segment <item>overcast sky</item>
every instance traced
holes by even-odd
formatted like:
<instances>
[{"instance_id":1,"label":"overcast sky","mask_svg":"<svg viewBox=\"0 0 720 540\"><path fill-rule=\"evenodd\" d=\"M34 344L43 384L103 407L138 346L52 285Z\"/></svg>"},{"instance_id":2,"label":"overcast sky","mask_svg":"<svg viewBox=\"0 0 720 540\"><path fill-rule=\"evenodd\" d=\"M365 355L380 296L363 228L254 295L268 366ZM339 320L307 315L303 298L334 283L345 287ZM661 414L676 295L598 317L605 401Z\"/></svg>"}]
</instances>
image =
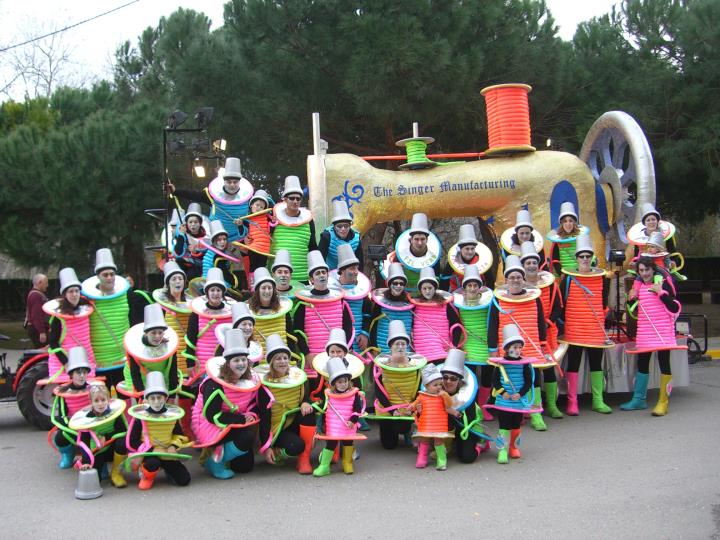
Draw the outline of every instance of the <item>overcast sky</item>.
<instances>
[{"instance_id":1,"label":"overcast sky","mask_svg":"<svg viewBox=\"0 0 720 540\"><path fill-rule=\"evenodd\" d=\"M61 33L62 44L69 49L74 64L71 68L77 81L111 78L111 64L116 46L127 39L135 45L138 35L147 27L156 25L161 16L168 15L181 6L203 12L212 20L213 28L222 25L224 0L140 0L119 10ZM128 3L133 0L0 0L0 49L75 23ZM560 28L559 33L563 39L571 39L578 23L609 12L612 6L621 0L545 0ZM28 50L27 46L0 53L0 91L12 80L13 69L8 66L12 54ZM12 87L11 96L15 99L23 100L24 87L18 80ZM7 95L0 95L0 102L7 99ZM73 73L67 73L66 77L73 78Z\"/></svg>"}]
</instances>

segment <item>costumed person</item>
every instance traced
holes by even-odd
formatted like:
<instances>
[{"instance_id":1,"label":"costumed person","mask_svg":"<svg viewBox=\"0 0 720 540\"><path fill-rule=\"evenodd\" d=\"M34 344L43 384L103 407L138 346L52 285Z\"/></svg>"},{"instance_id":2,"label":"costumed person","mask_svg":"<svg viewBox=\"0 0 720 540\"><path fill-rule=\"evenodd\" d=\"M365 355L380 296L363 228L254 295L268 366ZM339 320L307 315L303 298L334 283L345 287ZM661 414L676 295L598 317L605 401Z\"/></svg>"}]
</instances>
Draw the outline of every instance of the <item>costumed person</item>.
<instances>
[{"instance_id":1,"label":"costumed person","mask_svg":"<svg viewBox=\"0 0 720 540\"><path fill-rule=\"evenodd\" d=\"M352 219L346 202L342 200L333 200L333 217L331 223L321 234L318 249L322 254L328 265L331 271L339 268L338 263L338 248L342 245L346 244L350 246L361 268L363 265L363 255L361 243L361 235L356 229L352 228Z\"/></svg>"},{"instance_id":2,"label":"costumed person","mask_svg":"<svg viewBox=\"0 0 720 540\"><path fill-rule=\"evenodd\" d=\"M435 275L433 268L428 267L421 270L418 282L418 293L410 297L410 302L414 305L413 326L412 333L415 352L423 356L429 361L436 362L445 358L449 349L453 346L452 333L456 327L460 327L459 316L452 304L453 296L448 292L439 290L439 282Z\"/></svg>"},{"instance_id":3,"label":"costumed person","mask_svg":"<svg viewBox=\"0 0 720 540\"><path fill-rule=\"evenodd\" d=\"M258 268L254 273L254 291L247 303L250 312L253 316L255 321L253 339L263 347L268 336L272 334L278 334L287 345L288 341L294 346L296 337L291 333L293 328L292 318L290 314L293 304L292 300L279 294L277 290L275 280L265 268Z\"/></svg>"},{"instance_id":4,"label":"costumed person","mask_svg":"<svg viewBox=\"0 0 720 540\"><path fill-rule=\"evenodd\" d=\"M636 266L638 259L642 257L646 257L652 259L660 271L671 277L675 281L684 281L688 279L678 271L684 266L684 257L679 253L668 254L665 240L661 231L655 230L650 235L644 246L642 246L642 253L633 259L633 266ZM672 257L679 258L680 264L676 264ZM638 246L635 247L637 252Z\"/></svg>"},{"instance_id":5,"label":"costumed person","mask_svg":"<svg viewBox=\"0 0 720 540\"><path fill-rule=\"evenodd\" d=\"M411 409L415 414L416 431L412 437L418 439L418 451L415 468L425 468L428 463L428 458L431 441L433 443L436 456L436 470L447 470L447 450L445 446L445 440L454 438L454 434L449 429L448 414L457 417L461 414L452 407L453 400L443 389L442 375L437 366L431 364L425 366L422 371L422 379L424 390L419 391L416 399L411 405Z\"/></svg>"},{"instance_id":6,"label":"costumed person","mask_svg":"<svg viewBox=\"0 0 720 540\"><path fill-rule=\"evenodd\" d=\"M168 327L164 317L162 307L157 303L146 306L144 312L144 322L131 327L124 337L124 344L127 354L127 360L124 370L124 381L118 385L117 389L120 394L130 397L141 397L144 391L148 372L160 372L167 387L173 395L178 392L182 379L178 370L176 354L178 343L178 337L174 330Z\"/></svg>"},{"instance_id":7,"label":"costumed person","mask_svg":"<svg viewBox=\"0 0 720 540\"><path fill-rule=\"evenodd\" d=\"M185 412L181 408L167 403L168 393L162 374L158 372L148 372L144 396L144 403L131 407L129 413L132 418L127 432L126 445L130 452L129 459L141 459L140 471L141 477L137 487L142 490L151 490L158 472L161 467L172 484L185 487L190 483L191 475L181 460L192 459L189 455L177 451L193 445L183 433L180 422Z\"/></svg>"},{"instance_id":8,"label":"costumed person","mask_svg":"<svg viewBox=\"0 0 720 540\"><path fill-rule=\"evenodd\" d=\"M379 354L373 358L374 363L375 399L374 405L376 414L375 418L379 420L381 446L386 449L395 449L398 444L398 437L402 435L406 444L410 444L410 433L414 419L411 413L411 405L417 396L421 380L421 371L428 361L420 355L410 353L410 337L402 320L390 321L387 342L389 353Z\"/></svg>"},{"instance_id":9,"label":"costumed person","mask_svg":"<svg viewBox=\"0 0 720 540\"><path fill-rule=\"evenodd\" d=\"M90 376L94 376L95 370L95 360L91 344L90 325L90 317L94 308L87 299L81 296L81 284L73 268L64 268L59 271L60 285L60 297L55 300L47 301L42 307L43 311L50 316L48 341L49 345L48 371L49 375L48 382L64 383L69 380L69 374L64 373L64 368L67 363L67 351L73 347L82 347L86 352L90 365Z\"/></svg>"},{"instance_id":10,"label":"costumed person","mask_svg":"<svg viewBox=\"0 0 720 540\"><path fill-rule=\"evenodd\" d=\"M221 269L225 280L229 288L239 292L241 290L245 288L245 283L240 281L232 269L232 263L241 263L242 261L232 253L229 245L228 234L221 222L215 220L210 222L210 244L205 238L200 242L206 249L203 259L203 277L207 278L208 270L214 267Z\"/></svg>"},{"instance_id":11,"label":"costumed person","mask_svg":"<svg viewBox=\"0 0 720 540\"><path fill-rule=\"evenodd\" d=\"M123 369L125 362L125 351L123 345L123 339L131 324L138 322L131 320L128 297L130 285L124 277L116 275L117 269L111 251L105 247L96 251L95 275L82 282L82 294L94 303L94 310L90 315L90 338L96 362L96 373L106 378L107 385L112 388L123 379Z\"/></svg>"},{"instance_id":12,"label":"costumed person","mask_svg":"<svg viewBox=\"0 0 720 540\"><path fill-rule=\"evenodd\" d=\"M687 347L676 344L675 321L681 311L681 305L677 299L675 288L671 280L661 273L651 259L641 256L637 266L638 275L628 295L628 302L636 301L630 307L630 313L634 313L637 318L635 349L627 350L627 354L637 354L638 358L632 399L619 407L623 410L639 410L647 408L646 397L649 375L649 365L652 355L656 351L660 370L659 399L652 412L652 416L663 416L667 414L672 377L670 362L670 351L674 349L682 349Z\"/></svg>"},{"instance_id":13,"label":"costumed person","mask_svg":"<svg viewBox=\"0 0 720 540\"><path fill-rule=\"evenodd\" d=\"M521 256L522 252L522 243L529 242L534 246L535 252L540 261L540 268L545 270L546 264L546 259L544 251L544 241L543 237L538 231L534 229L530 212L525 209L517 211L515 226L507 229L501 234L500 243L503 261L509 255Z\"/></svg>"},{"instance_id":14,"label":"costumed person","mask_svg":"<svg viewBox=\"0 0 720 540\"><path fill-rule=\"evenodd\" d=\"M369 335L363 328L366 316L363 309L371 290L371 283L367 276L360 271L360 261L349 244L343 244L338 246L337 252L338 258L337 270L330 271L330 287L343 290L345 301L349 306L354 318L353 323L355 334L355 340L353 344L353 350L359 353L365 351L369 344Z\"/></svg>"},{"instance_id":15,"label":"costumed person","mask_svg":"<svg viewBox=\"0 0 720 540\"><path fill-rule=\"evenodd\" d=\"M342 466L345 474L353 474L353 444L355 440L365 440L365 436L357 433L359 425L359 420L365 411L365 399L363 393L352 385L352 373L342 357L336 356L328 358L327 367L329 387L325 389L325 407L317 424L322 426L322 431L316 434L316 439L325 440L325 447L320 454L318 467L313 471L313 475L319 477L329 475L333 455L339 443L341 448Z\"/></svg>"},{"instance_id":16,"label":"costumed person","mask_svg":"<svg viewBox=\"0 0 720 540\"><path fill-rule=\"evenodd\" d=\"M226 284L220 268L210 268L207 278L204 288L204 295L193 299L190 305L192 312L188 320L188 325L185 337L186 343L186 349L185 354L188 359L188 364L194 363L194 380L205 375L205 362L214 355L218 343L214 326L231 321L231 307L234 301L225 298Z\"/></svg>"},{"instance_id":17,"label":"costumed person","mask_svg":"<svg viewBox=\"0 0 720 540\"><path fill-rule=\"evenodd\" d=\"M206 364L207 378L201 383L199 395L193 407L192 420L192 428L198 440L198 446L208 449L210 454L204 462L204 467L214 477L220 479L231 479L236 472L246 473L252 471L254 464L253 442L256 436L258 392L261 386L259 376L253 372L248 357L249 351L242 329L229 329L225 335L225 349L222 357L212 357Z\"/></svg>"},{"instance_id":18,"label":"costumed person","mask_svg":"<svg viewBox=\"0 0 720 540\"><path fill-rule=\"evenodd\" d=\"M605 381L602 363L605 349L615 346L605 331L605 313L609 291L609 282L605 270L592 267L594 252L591 240L588 235L581 235L577 238L576 257L576 270L564 269L560 289L562 295L563 307L559 315L564 326L564 334L560 339L568 344L567 359L565 374L567 381L567 406L566 413L571 416L579 415L577 398L578 374L583 353L586 352L590 367L590 376L592 395L592 410L604 414L612 413L612 409L604 403L603 394Z\"/></svg>"},{"instance_id":19,"label":"costumed person","mask_svg":"<svg viewBox=\"0 0 720 540\"><path fill-rule=\"evenodd\" d=\"M548 350L553 354L560 349L557 341L558 331L556 324L551 320L552 314L562 309L561 296L559 292L555 277L550 271L540 270L542 256L536 252L536 246L533 242L527 241L521 245L521 262L525 271L525 280L528 285L539 288L541 293L540 300L542 304L545 319ZM545 392L545 404L544 411L552 418L559 419L564 416L557 406L558 387L555 369L556 361L549 364L542 359L538 358L544 367L535 364L534 367L542 370L542 381L538 370L534 374L534 384L537 396L540 396L540 387L541 381ZM536 421L533 428L542 430L542 423Z\"/></svg>"},{"instance_id":20,"label":"costumed person","mask_svg":"<svg viewBox=\"0 0 720 540\"><path fill-rule=\"evenodd\" d=\"M75 454L77 433L68 427L69 421L76 412L90 405L90 395L87 381L91 371L91 366L85 349L81 346L75 346L68 349L65 366L69 383L55 387L53 392L55 396L52 407L51 420L57 430L54 437L55 446L60 453L61 457L59 464L59 469L68 469L72 467Z\"/></svg>"},{"instance_id":21,"label":"costumed person","mask_svg":"<svg viewBox=\"0 0 720 540\"><path fill-rule=\"evenodd\" d=\"M308 376L312 400L321 400L322 380L311 364L315 355L324 351L332 328L342 328L349 337L348 347L354 340L353 315L349 307L343 298L343 290L329 288L329 269L320 252L315 250L307 254L307 263L310 285L296 291L297 304L293 318L293 327L297 340L298 351L304 355L304 368Z\"/></svg>"},{"instance_id":22,"label":"costumed person","mask_svg":"<svg viewBox=\"0 0 720 540\"><path fill-rule=\"evenodd\" d=\"M634 245L634 257L640 256L643 247L648 241L653 232L660 232L665 242L664 246L670 252L675 252L677 248L675 235L676 229L674 225L666 220L662 220L660 214L651 203L644 203L642 207L642 216L640 222L633 225L627 233L628 241Z\"/></svg>"},{"instance_id":23,"label":"costumed person","mask_svg":"<svg viewBox=\"0 0 720 540\"><path fill-rule=\"evenodd\" d=\"M515 324L523 337L533 351L537 363L543 368L555 362L545 358L549 351L547 344L547 328L543 308L540 289L525 282L525 271L518 256L510 255L506 258L504 270L505 284L496 288L494 292L495 300L490 310L488 334L488 344L491 352L497 351L499 345L502 341L502 328L509 324ZM534 429L543 431L547 429L541 414L537 411L530 414L531 423ZM540 391L533 392L536 409L542 411Z\"/></svg>"},{"instance_id":24,"label":"costumed person","mask_svg":"<svg viewBox=\"0 0 720 540\"><path fill-rule=\"evenodd\" d=\"M579 224L578 216L573 202L563 202L560 207L560 211L558 219L558 228L550 231L545 238L551 242L550 257L550 262L552 266L552 270L556 276L561 276L563 269L575 270L577 267L575 256L576 240L579 235L584 234L589 234L588 228Z\"/></svg>"},{"instance_id":25,"label":"costumed person","mask_svg":"<svg viewBox=\"0 0 720 540\"><path fill-rule=\"evenodd\" d=\"M538 414L543 410L533 403L534 399L525 395L529 392L533 392L533 370L531 366L532 359L523 359L522 354L525 342L518 327L511 323L502 328L502 348L505 355L501 358L492 357L489 361L497 366L493 378L493 393L495 402L484 407L495 409L498 419L499 429L498 455L497 460L499 464L508 464L508 457L516 459L521 457L521 452L519 448L523 413Z\"/></svg>"},{"instance_id":26,"label":"costumed person","mask_svg":"<svg viewBox=\"0 0 720 540\"><path fill-rule=\"evenodd\" d=\"M289 251L285 249L280 249L275 254L271 267L271 272L276 284L276 289L279 296L294 300L296 288L300 287L301 285L292 280L293 272L293 268Z\"/></svg>"},{"instance_id":27,"label":"costumed person","mask_svg":"<svg viewBox=\"0 0 720 540\"><path fill-rule=\"evenodd\" d=\"M313 470L310 462L310 458L316 427L316 420L313 408L309 401L309 393L307 385L307 376L303 370L290 364L290 350L279 334L270 334L266 340L266 364L257 367L264 370L262 384L268 392L260 392L258 398L258 409L260 417L259 432L261 451L269 464L278 465L290 457L297 457L296 468L300 474L311 474Z\"/></svg>"},{"instance_id":28,"label":"costumed person","mask_svg":"<svg viewBox=\"0 0 720 540\"><path fill-rule=\"evenodd\" d=\"M275 205L273 209L274 218L277 223L272 232L271 254L275 254L281 249L287 249L290 253L293 262L295 279L301 282L308 282L308 269L306 263L308 253L317 249L315 233L315 226L311 210L301 206L303 195L303 191L300 185L300 179L296 176L287 176L284 183L283 200Z\"/></svg>"},{"instance_id":29,"label":"costumed person","mask_svg":"<svg viewBox=\"0 0 720 540\"><path fill-rule=\"evenodd\" d=\"M446 267L443 272L443 279L447 285L446 289L451 292L461 289L464 275L467 266L475 266L480 274L487 282L490 287L494 287L495 277L492 270L493 258L492 253L486 245L477 240L473 224L462 224L459 229L458 242L448 250Z\"/></svg>"},{"instance_id":30,"label":"costumed person","mask_svg":"<svg viewBox=\"0 0 720 540\"><path fill-rule=\"evenodd\" d=\"M239 302L231 306L232 318L232 324L224 323L217 325L215 332L219 343L217 351L217 356L222 355L225 347L225 336L227 331L231 329L241 329L249 351L248 358L252 365L264 360L264 355L261 344L253 339L255 332L255 319L247 304L243 302Z\"/></svg>"},{"instance_id":31,"label":"costumed person","mask_svg":"<svg viewBox=\"0 0 720 540\"><path fill-rule=\"evenodd\" d=\"M164 281L164 287L155 289L152 294L153 300L161 306L164 312L164 318L167 325L175 331L178 341L178 346L176 355L178 368L184 377L188 376L189 371L194 365L192 361L188 362L184 354L186 347L185 337L191 310L189 306L191 298L186 274L175 261L167 261L163 267Z\"/></svg>"},{"instance_id":32,"label":"costumed person","mask_svg":"<svg viewBox=\"0 0 720 540\"><path fill-rule=\"evenodd\" d=\"M173 250L174 259L184 270L188 279L191 279L202 276L202 265L203 259L206 249L201 242L207 237L208 233L203 225L204 217L202 213L202 209L199 203L193 202L188 205L185 215L184 223L179 226L176 232Z\"/></svg>"},{"instance_id":33,"label":"costumed person","mask_svg":"<svg viewBox=\"0 0 720 540\"><path fill-rule=\"evenodd\" d=\"M485 435L480 421L478 408L475 402L478 387L476 378L465 364L466 356L463 350L454 348L449 350L446 360L437 367L441 371L443 389L452 399L452 407L459 415L449 414L448 418L450 429L454 431L454 448L456 456L461 463L473 463L485 448L480 442L481 437L486 441L490 438Z\"/></svg>"},{"instance_id":34,"label":"costumed person","mask_svg":"<svg viewBox=\"0 0 720 540\"><path fill-rule=\"evenodd\" d=\"M247 251L245 267L251 290L253 286L252 275L256 269L267 265L272 238L271 233L271 228L274 224L271 214L270 198L265 190L258 189L250 199L250 213L242 222L247 230L247 234L243 240L241 249Z\"/></svg>"},{"instance_id":35,"label":"costumed person","mask_svg":"<svg viewBox=\"0 0 720 540\"><path fill-rule=\"evenodd\" d=\"M369 335L370 346L375 348L381 353L390 353L388 341L390 323L395 320L401 320L406 328L412 329L413 325L413 310L414 306L409 300L409 296L406 290L407 278L400 263L392 263L388 271L385 288L379 288L372 291L362 310L367 314L363 321L363 331Z\"/></svg>"},{"instance_id":36,"label":"costumed person","mask_svg":"<svg viewBox=\"0 0 720 540\"><path fill-rule=\"evenodd\" d=\"M466 268L462 282L462 288L457 290L453 294L453 305L457 309L463 329L453 329L453 343L460 346L466 355L466 364L474 370L479 383L477 395L477 404L481 406L486 403L492 389L492 374L494 368L487 363L489 355L488 342L488 323L490 307L493 302L493 292L483 285L478 269L472 264ZM483 419L490 421L494 418L482 408ZM489 449L489 444L483 444L483 450Z\"/></svg>"},{"instance_id":37,"label":"costumed person","mask_svg":"<svg viewBox=\"0 0 720 540\"><path fill-rule=\"evenodd\" d=\"M68 426L77 432L77 445L81 454L80 466L81 470L97 469L100 480L107 477L107 464L112 463L110 478L111 483L118 488L123 488L127 486L127 482L123 476L121 467L126 457L127 451L125 440L127 425L124 414L125 408L124 401L117 399L111 399L108 388L103 383L93 383L88 386L90 400L90 404L75 413L70 420Z\"/></svg>"},{"instance_id":38,"label":"costumed person","mask_svg":"<svg viewBox=\"0 0 720 540\"><path fill-rule=\"evenodd\" d=\"M410 228L399 235L396 241L395 250L388 257L380 269L385 278L389 278L390 271L393 263L398 262L402 264L407 281L406 286L411 292L416 290L420 270L425 267L439 268L442 257L442 246L438 237L428 229L428 217L422 212L413 214Z\"/></svg>"}]
</instances>

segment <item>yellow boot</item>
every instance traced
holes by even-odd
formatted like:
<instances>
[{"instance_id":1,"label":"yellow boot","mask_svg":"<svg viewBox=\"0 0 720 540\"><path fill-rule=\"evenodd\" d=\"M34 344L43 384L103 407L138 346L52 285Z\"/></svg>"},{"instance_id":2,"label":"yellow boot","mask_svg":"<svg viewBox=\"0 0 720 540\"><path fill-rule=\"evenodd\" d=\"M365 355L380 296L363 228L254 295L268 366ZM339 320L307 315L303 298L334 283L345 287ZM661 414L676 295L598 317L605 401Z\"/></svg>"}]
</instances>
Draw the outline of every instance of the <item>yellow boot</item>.
<instances>
[{"instance_id":1,"label":"yellow boot","mask_svg":"<svg viewBox=\"0 0 720 540\"><path fill-rule=\"evenodd\" d=\"M652 412L652 416L662 416L666 415L668 411L669 397L671 390L671 384L672 376L668 375L662 374L660 378L659 397L656 405Z\"/></svg>"},{"instance_id":2,"label":"yellow boot","mask_svg":"<svg viewBox=\"0 0 720 540\"><path fill-rule=\"evenodd\" d=\"M353 460L354 446L342 446L342 464L343 470L345 474L353 474L354 471L353 466Z\"/></svg>"},{"instance_id":3,"label":"yellow boot","mask_svg":"<svg viewBox=\"0 0 720 540\"><path fill-rule=\"evenodd\" d=\"M110 475L111 482L115 487L119 488L123 488L127 486L127 482L124 478L121 471L121 466L126 456L114 452L113 463Z\"/></svg>"}]
</instances>

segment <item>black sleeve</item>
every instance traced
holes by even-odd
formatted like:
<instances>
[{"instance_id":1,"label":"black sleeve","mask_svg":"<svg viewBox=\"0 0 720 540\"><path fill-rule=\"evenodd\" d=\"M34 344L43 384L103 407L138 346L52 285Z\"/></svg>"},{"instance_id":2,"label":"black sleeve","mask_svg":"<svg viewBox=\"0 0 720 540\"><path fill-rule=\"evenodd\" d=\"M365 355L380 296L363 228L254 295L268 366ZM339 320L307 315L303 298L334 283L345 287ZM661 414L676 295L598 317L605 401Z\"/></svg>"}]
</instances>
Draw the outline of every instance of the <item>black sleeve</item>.
<instances>
[{"instance_id":1,"label":"black sleeve","mask_svg":"<svg viewBox=\"0 0 720 540\"><path fill-rule=\"evenodd\" d=\"M550 264L552 264L552 271L557 275L561 275L562 265L561 267L560 261L559 250L559 246L556 242L552 244Z\"/></svg>"},{"instance_id":2,"label":"black sleeve","mask_svg":"<svg viewBox=\"0 0 720 540\"><path fill-rule=\"evenodd\" d=\"M561 305L554 314L555 319L551 319L556 323L564 321L565 317L565 307L567 303L567 299L568 289L570 284L569 281L570 277L564 273L560 282L559 289L560 287L559 294L561 301Z\"/></svg>"},{"instance_id":3,"label":"black sleeve","mask_svg":"<svg viewBox=\"0 0 720 540\"><path fill-rule=\"evenodd\" d=\"M144 307L150 303L148 300L146 291L132 289L128 291L129 319L130 327L143 322L144 318Z\"/></svg>"},{"instance_id":4,"label":"black sleeve","mask_svg":"<svg viewBox=\"0 0 720 540\"><path fill-rule=\"evenodd\" d=\"M484 285L491 289L495 289L496 277L496 272L492 267L486 271L482 276L483 281Z\"/></svg>"},{"instance_id":5,"label":"black sleeve","mask_svg":"<svg viewBox=\"0 0 720 540\"><path fill-rule=\"evenodd\" d=\"M672 287L667 280L663 281L662 289L667 293L660 296L660 299L668 310L672 313L678 313L681 307L674 296Z\"/></svg>"},{"instance_id":6,"label":"black sleeve","mask_svg":"<svg viewBox=\"0 0 720 540\"><path fill-rule=\"evenodd\" d=\"M265 387L261 387L258 393L258 399L259 435L260 444L264 445L270 435L271 425L271 408L268 408L270 398Z\"/></svg>"},{"instance_id":7,"label":"black sleeve","mask_svg":"<svg viewBox=\"0 0 720 540\"><path fill-rule=\"evenodd\" d=\"M452 304L453 303L448 303L446 307L446 314L449 324L449 328L453 328L452 330L451 339L453 346L457 348L462 338L462 332L461 325L462 325L459 314L457 310ZM461 326L454 326L459 325Z\"/></svg>"},{"instance_id":8,"label":"black sleeve","mask_svg":"<svg viewBox=\"0 0 720 540\"><path fill-rule=\"evenodd\" d=\"M212 380L206 380L203 385L202 390L203 400L203 415L208 422L215 423L215 417L219 414L218 418L221 423L226 424L244 423L245 419L243 414L239 413L225 412L221 412L223 400L215 391L219 389L222 391L219 384Z\"/></svg>"},{"instance_id":9,"label":"black sleeve","mask_svg":"<svg viewBox=\"0 0 720 540\"><path fill-rule=\"evenodd\" d=\"M454 274L454 272L448 261L446 262L444 267L442 271L438 277L440 285L440 289L446 291L450 292L450 282Z\"/></svg>"},{"instance_id":10,"label":"black sleeve","mask_svg":"<svg viewBox=\"0 0 720 540\"><path fill-rule=\"evenodd\" d=\"M608 306L609 297L611 280L607 277L603 277L603 289L602 293L603 299L602 297L603 303L603 307L605 310Z\"/></svg>"},{"instance_id":11,"label":"black sleeve","mask_svg":"<svg viewBox=\"0 0 720 540\"><path fill-rule=\"evenodd\" d=\"M330 235L329 231L325 230L320 234L320 241L318 245L318 249L322 254L326 261L329 250L330 239Z\"/></svg>"},{"instance_id":12,"label":"black sleeve","mask_svg":"<svg viewBox=\"0 0 720 540\"><path fill-rule=\"evenodd\" d=\"M238 282L234 274L232 273L230 261L224 258L220 257L215 257L215 266L221 269L223 274L223 279L229 284L230 288L237 289L238 287Z\"/></svg>"},{"instance_id":13,"label":"black sleeve","mask_svg":"<svg viewBox=\"0 0 720 540\"><path fill-rule=\"evenodd\" d=\"M199 317L194 311L189 315L188 324L185 337L187 338L186 341L187 344L186 349L187 354L195 356L195 348L197 341L199 329L198 327L199 323ZM187 361L190 368L190 362L194 362L193 358L188 358Z\"/></svg>"},{"instance_id":14,"label":"black sleeve","mask_svg":"<svg viewBox=\"0 0 720 540\"><path fill-rule=\"evenodd\" d=\"M540 298L537 298L536 301L538 317L537 316L538 331L538 335L541 342L547 341L547 325L543 308Z\"/></svg>"},{"instance_id":15,"label":"black sleeve","mask_svg":"<svg viewBox=\"0 0 720 540\"><path fill-rule=\"evenodd\" d=\"M133 387L136 392L143 392L145 388L140 368L136 360L128 354L127 362L129 363L131 376Z\"/></svg>"},{"instance_id":16,"label":"black sleeve","mask_svg":"<svg viewBox=\"0 0 720 540\"><path fill-rule=\"evenodd\" d=\"M347 339L353 336L354 330L353 319L353 315L349 305L345 300L342 300L342 326L345 333ZM355 336L349 347L352 348L352 344L357 336Z\"/></svg>"},{"instance_id":17,"label":"black sleeve","mask_svg":"<svg viewBox=\"0 0 720 540\"><path fill-rule=\"evenodd\" d=\"M492 387L495 393L502 393L504 390L501 380L501 374L500 369L494 368L492 375Z\"/></svg>"},{"instance_id":18,"label":"black sleeve","mask_svg":"<svg viewBox=\"0 0 720 540\"><path fill-rule=\"evenodd\" d=\"M361 237L359 232L355 232L355 234L357 234L359 238L358 244L355 250L354 251L356 257L359 261L359 267L361 271L364 267L364 260L362 244L362 237Z\"/></svg>"},{"instance_id":19,"label":"black sleeve","mask_svg":"<svg viewBox=\"0 0 720 540\"><path fill-rule=\"evenodd\" d=\"M56 349L55 354L62 365L66 365L67 361L67 357L60 347L60 338L62 334L62 323L59 317L51 317L50 322L50 326L48 339L49 349Z\"/></svg>"},{"instance_id":20,"label":"black sleeve","mask_svg":"<svg viewBox=\"0 0 720 540\"><path fill-rule=\"evenodd\" d=\"M498 307L493 303L490 308L488 326L487 341L489 349L498 349L499 316Z\"/></svg>"},{"instance_id":21,"label":"black sleeve","mask_svg":"<svg viewBox=\"0 0 720 540\"><path fill-rule=\"evenodd\" d=\"M352 413L349 419L353 423L357 422L359 417L362 410L362 400L358 391L354 398L352 409Z\"/></svg>"},{"instance_id":22,"label":"black sleeve","mask_svg":"<svg viewBox=\"0 0 720 540\"><path fill-rule=\"evenodd\" d=\"M173 252L176 256L180 256L184 254L185 248L186 236L183 234L178 234L175 239L175 243L173 248Z\"/></svg>"},{"instance_id":23,"label":"black sleeve","mask_svg":"<svg viewBox=\"0 0 720 540\"><path fill-rule=\"evenodd\" d=\"M130 431L129 438L130 444L132 449L138 449L142 443L142 424L140 420L136 419L135 418Z\"/></svg>"},{"instance_id":24,"label":"black sleeve","mask_svg":"<svg viewBox=\"0 0 720 540\"><path fill-rule=\"evenodd\" d=\"M169 385L168 390L172 392L178 387L179 383L178 373L177 358L176 352L170 359L170 363L168 377L168 381Z\"/></svg>"},{"instance_id":25,"label":"black sleeve","mask_svg":"<svg viewBox=\"0 0 720 540\"><path fill-rule=\"evenodd\" d=\"M546 316L550 321L555 322L559 320L562 315L563 303L557 283L553 283L550 287L551 287L550 293L551 299L551 310L550 314L546 314Z\"/></svg>"},{"instance_id":26,"label":"black sleeve","mask_svg":"<svg viewBox=\"0 0 720 540\"><path fill-rule=\"evenodd\" d=\"M308 354L310 352L306 337L304 334L305 330L305 305L301 303L298 306L295 312L292 324L288 329L294 329L294 334L297 339L297 345L298 351L304 354Z\"/></svg>"},{"instance_id":27,"label":"black sleeve","mask_svg":"<svg viewBox=\"0 0 720 540\"><path fill-rule=\"evenodd\" d=\"M363 301L363 331L370 333L370 328L372 321L380 315L381 311L380 306L368 298Z\"/></svg>"},{"instance_id":28,"label":"black sleeve","mask_svg":"<svg viewBox=\"0 0 720 540\"><path fill-rule=\"evenodd\" d=\"M376 383L375 395L376 399L380 402L381 405L386 408L392 405L386 394L379 388ZM383 379L381 374L378 379L382 383Z\"/></svg>"},{"instance_id":29,"label":"black sleeve","mask_svg":"<svg viewBox=\"0 0 720 540\"><path fill-rule=\"evenodd\" d=\"M317 247L315 225L314 220L309 221L310 236L308 246L308 252L319 249Z\"/></svg>"},{"instance_id":30,"label":"black sleeve","mask_svg":"<svg viewBox=\"0 0 720 540\"><path fill-rule=\"evenodd\" d=\"M528 364L523 364L523 377L524 383L522 388L518 392L522 397L529 392L532 386L532 367Z\"/></svg>"}]
</instances>

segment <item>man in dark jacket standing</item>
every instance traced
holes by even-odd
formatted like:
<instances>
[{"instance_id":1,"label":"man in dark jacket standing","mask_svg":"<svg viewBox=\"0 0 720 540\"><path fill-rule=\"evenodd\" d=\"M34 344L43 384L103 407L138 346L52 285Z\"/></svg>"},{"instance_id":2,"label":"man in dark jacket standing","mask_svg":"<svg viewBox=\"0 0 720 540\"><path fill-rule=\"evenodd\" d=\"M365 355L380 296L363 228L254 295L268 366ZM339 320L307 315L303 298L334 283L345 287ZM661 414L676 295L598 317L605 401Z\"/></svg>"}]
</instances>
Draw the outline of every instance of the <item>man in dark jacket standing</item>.
<instances>
[{"instance_id":1,"label":"man in dark jacket standing","mask_svg":"<svg viewBox=\"0 0 720 540\"><path fill-rule=\"evenodd\" d=\"M25 327L34 347L39 348L47 345L49 328L48 316L42 309L43 304L48 300L46 294L48 287L48 279L46 275L40 274L35 274L32 279L32 288L29 292L26 299L26 310Z\"/></svg>"}]
</instances>

